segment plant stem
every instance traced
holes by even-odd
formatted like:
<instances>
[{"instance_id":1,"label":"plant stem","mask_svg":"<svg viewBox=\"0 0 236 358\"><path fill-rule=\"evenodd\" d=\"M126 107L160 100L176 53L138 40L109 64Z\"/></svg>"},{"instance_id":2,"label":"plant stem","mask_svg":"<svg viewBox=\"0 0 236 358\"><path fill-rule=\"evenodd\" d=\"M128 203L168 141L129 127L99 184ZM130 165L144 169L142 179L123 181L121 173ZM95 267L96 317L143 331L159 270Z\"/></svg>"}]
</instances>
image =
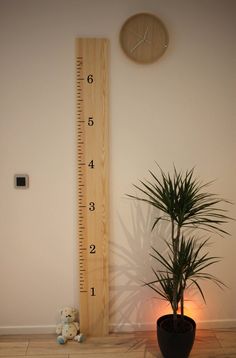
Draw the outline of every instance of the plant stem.
<instances>
[{"instance_id":1,"label":"plant stem","mask_svg":"<svg viewBox=\"0 0 236 358\"><path fill-rule=\"evenodd\" d=\"M171 236L173 248L174 248L175 242L174 243L175 239L175 231L174 233L175 229L175 226L173 218L171 221Z\"/></svg>"},{"instance_id":2,"label":"plant stem","mask_svg":"<svg viewBox=\"0 0 236 358\"><path fill-rule=\"evenodd\" d=\"M173 278L173 304L174 324L174 328L176 331L177 327L177 321L178 301L178 277L174 271ZM175 236L174 229L174 222L172 219L172 232L173 252L173 260L175 266L178 266L176 264L178 259L179 245L179 243L181 228L178 224L177 229L176 237L173 236Z\"/></svg>"}]
</instances>

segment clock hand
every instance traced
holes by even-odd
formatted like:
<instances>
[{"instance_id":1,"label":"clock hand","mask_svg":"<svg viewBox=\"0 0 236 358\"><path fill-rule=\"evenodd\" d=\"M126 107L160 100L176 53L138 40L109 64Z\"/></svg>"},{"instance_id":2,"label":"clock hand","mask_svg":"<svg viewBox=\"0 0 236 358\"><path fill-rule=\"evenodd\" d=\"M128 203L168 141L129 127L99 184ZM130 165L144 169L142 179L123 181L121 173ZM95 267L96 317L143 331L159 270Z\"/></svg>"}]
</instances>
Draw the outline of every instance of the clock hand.
<instances>
[{"instance_id":1,"label":"clock hand","mask_svg":"<svg viewBox=\"0 0 236 358\"><path fill-rule=\"evenodd\" d=\"M150 44L152 43L150 41L146 39L148 33L149 27L148 29L148 25L144 34L144 36L141 36L140 34L133 30L130 30L131 34L132 33L140 39L140 41L142 40L147 43ZM133 52L132 49L131 52Z\"/></svg>"},{"instance_id":2,"label":"clock hand","mask_svg":"<svg viewBox=\"0 0 236 358\"><path fill-rule=\"evenodd\" d=\"M148 25L145 31L143 39L145 40L143 41L149 44L151 44L151 41L147 40L147 36L149 31L149 27Z\"/></svg>"},{"instance_id":3,"label":"clock hand","mask_svg":"<svg viewBox=\"0 0 236 358\"><path fill-rule=\"evenodd\" d=\"M146 40L149 28L148 25L145 31L143 39Z\"/></svg>"},{"instance_id":4,"label":"clock hand","mask_svg":"<svg viewBox=\"0 0 236 358\"><path fill-rule=\"evenodd\" d=\"M142 41L143 43L144 41L143 37L141 40L139 40L133 48L131 48L130 52L133 53L136 48L141 45Z\"/></svg>"}]
</instances>

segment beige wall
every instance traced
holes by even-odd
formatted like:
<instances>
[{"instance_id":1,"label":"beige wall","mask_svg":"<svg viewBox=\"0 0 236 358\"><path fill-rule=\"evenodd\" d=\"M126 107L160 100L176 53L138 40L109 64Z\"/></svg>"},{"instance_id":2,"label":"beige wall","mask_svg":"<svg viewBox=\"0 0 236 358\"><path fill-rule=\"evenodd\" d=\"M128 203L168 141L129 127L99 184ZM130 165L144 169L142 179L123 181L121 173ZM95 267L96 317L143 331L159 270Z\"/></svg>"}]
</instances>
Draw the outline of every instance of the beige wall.
<instances>
[{"instance_id":1,"label":"beige wall","mask_svg":"<svg viewBox=\"0 0 236 358\"><path fill-rule=\"evenodd\" d=\"M111 326L116 329L151 328L156 317L167 309L160 300L154 300L152 292L140 287L140 281L152 277L148 254L151 241L157 233L150 235L150 216L146 209L126 199L124 194L132 191L132 183L146 175L149 169L155 169L155 160L165 169L170 170L173 162L179 168L186 169L196 165L196 173L204 180L217 179L211 189L236 203L235 170L235 7L235 0L141 0L0 0L0 67L1 71L0 90L0 246L0 271L1 275L0 312L0 332L52 332L58 319L58 309L65 305L78 305L78 284L76 246L76 172L74 39L80 36L108 37L111 43L110 90L110 142L111 252L110 256ZM205 286L207 307L198 298L189 309L197 321L207 321L206 325L236 325L236 292L235 273L236 231L234 223L229 228L233 237L225 239L217 238L211 252L225 258L213 271L231 288L222 292L210 284ZM143 11L155 13L164 21L169 31L170 45L163 58L153 65L143 66L134 64L123 55L118 42L119 29L128 16ZM13 176L17 173L29 173L31 187L26 191L13 189ZM163 238L165 228L161 228L159 234ZM229 214L236 217L234 206ZM197 298L193 291L189 298Z\"/></svg>"}]
</instances>

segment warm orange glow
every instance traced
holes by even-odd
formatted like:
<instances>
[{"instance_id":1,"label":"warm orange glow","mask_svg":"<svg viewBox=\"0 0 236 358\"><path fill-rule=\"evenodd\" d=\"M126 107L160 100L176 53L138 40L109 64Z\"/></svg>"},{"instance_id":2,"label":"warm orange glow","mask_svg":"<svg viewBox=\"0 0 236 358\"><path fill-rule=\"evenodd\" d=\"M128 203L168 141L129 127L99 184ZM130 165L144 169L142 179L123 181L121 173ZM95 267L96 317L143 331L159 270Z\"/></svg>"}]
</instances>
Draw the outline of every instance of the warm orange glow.
<instances>
[{"instance_id":1,"label":"warm orange glow","mask_svg":"<svg viewBox=\"0 0 236 358\"><path fill-rule=\"evenodd\" d=\"M156 299L156 298L152 300L152 304L150 307L151 311L150 312L150 316L151 320L155 321L155 320L161 316L168 314L171 314L172 312L170 305L165 301L161 299Z\"/></svg>"},{"instance_id":2,"label":"warm orange glow","mask_svg":"<svg viewBox=\"0 0 236 358\"><path fill-rule=\"evenodd\" d=\"M203 319L202 314L204 311L205 304L202 299L196 291L197 290L190 290L185 294L184 309L184 314L192 318L197 322L197 321L201 321ZM171 314L173 313L171 307L166 301L159 299L154 301L157 303L152 307L152 315L156 318L162 316L162 315ZM179 307L178 313L180 313L180 309Z\"/></svg>"},{"instance_id":3,"label":"warm orange glow","mask_svg":"<svg viewBox=\"0 0 236 358\"><path fill-rule=\"evenodd\" d=\"M168 304L164 303L161 308L161 315L171 314L172 312L171 306Z\"/></svg>"},{"instance_id":4,"label":"warm orange glow","mask_svg":"<svg viewBox=\"0 0 236 358\"><path fill-rule=\"evenodd\" d=\"M197 308L194 302L186 302L185 305L184 309L184 313L185 315L190 317L194 319L195 320L197 320L198 312L197 313ZM180 313L180 309L179 308L178 313Z\"/></svg>"},{"instance_id":5,"label":"warm orange glow","mask_svg":"<svg viewBox=\"0 0 236 358\"><path fill-rule=\"evenodd\" d=\"M202 319L201 315L202 317L203 306L205 306L205 305L202 299L196 291L197 290L190 290L185 293L184 309L184 314L192 318L196 321L198 321Z\"/></svg>"}]
</instances>

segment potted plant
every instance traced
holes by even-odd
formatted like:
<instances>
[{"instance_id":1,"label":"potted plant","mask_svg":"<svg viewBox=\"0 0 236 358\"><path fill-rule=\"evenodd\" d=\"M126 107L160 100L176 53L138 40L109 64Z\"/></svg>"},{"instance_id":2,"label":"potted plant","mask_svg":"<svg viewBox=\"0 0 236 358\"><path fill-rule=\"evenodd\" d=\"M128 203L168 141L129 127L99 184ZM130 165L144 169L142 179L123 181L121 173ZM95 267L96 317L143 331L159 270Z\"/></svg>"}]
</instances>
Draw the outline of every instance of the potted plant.
<instances>
[{"instance_id":1,"label":"potted plant","mask_svg":"<svg viewBox=\"0 0 236 358\"><path fill-rule=\"evenodd\" d=\"M172 314L166 315L157 319L157 338L162 353L165 358L188 358L195 338L196 322L184 314L184 297L186 289L191 286L196 287L205 302L204 294L198 280L210 280L221 287L225 284L211 274L206 272L207 268L219 261L218 257L210 256L206 249L210 238L200 241L195 233L202 229L209 233L228 234L222 227L230 219L219 205L228 202L204 190L212 183L202 183L194 177L194 168L185 172L179 171L174 168L173 174L165 173L159 166L160 178L150 170L151 180L146 181L140 180L140 185L133 185L142 195L127 195L132 198L146 203L156 209L157 213L153 223L152 230L163 221L170 223L170 237L165 241L169 251L166 257L153 246L151 256L162 266L157 269L153 269L154 279L144 284L170 303Z\"/></svg>"}]
</instances>

